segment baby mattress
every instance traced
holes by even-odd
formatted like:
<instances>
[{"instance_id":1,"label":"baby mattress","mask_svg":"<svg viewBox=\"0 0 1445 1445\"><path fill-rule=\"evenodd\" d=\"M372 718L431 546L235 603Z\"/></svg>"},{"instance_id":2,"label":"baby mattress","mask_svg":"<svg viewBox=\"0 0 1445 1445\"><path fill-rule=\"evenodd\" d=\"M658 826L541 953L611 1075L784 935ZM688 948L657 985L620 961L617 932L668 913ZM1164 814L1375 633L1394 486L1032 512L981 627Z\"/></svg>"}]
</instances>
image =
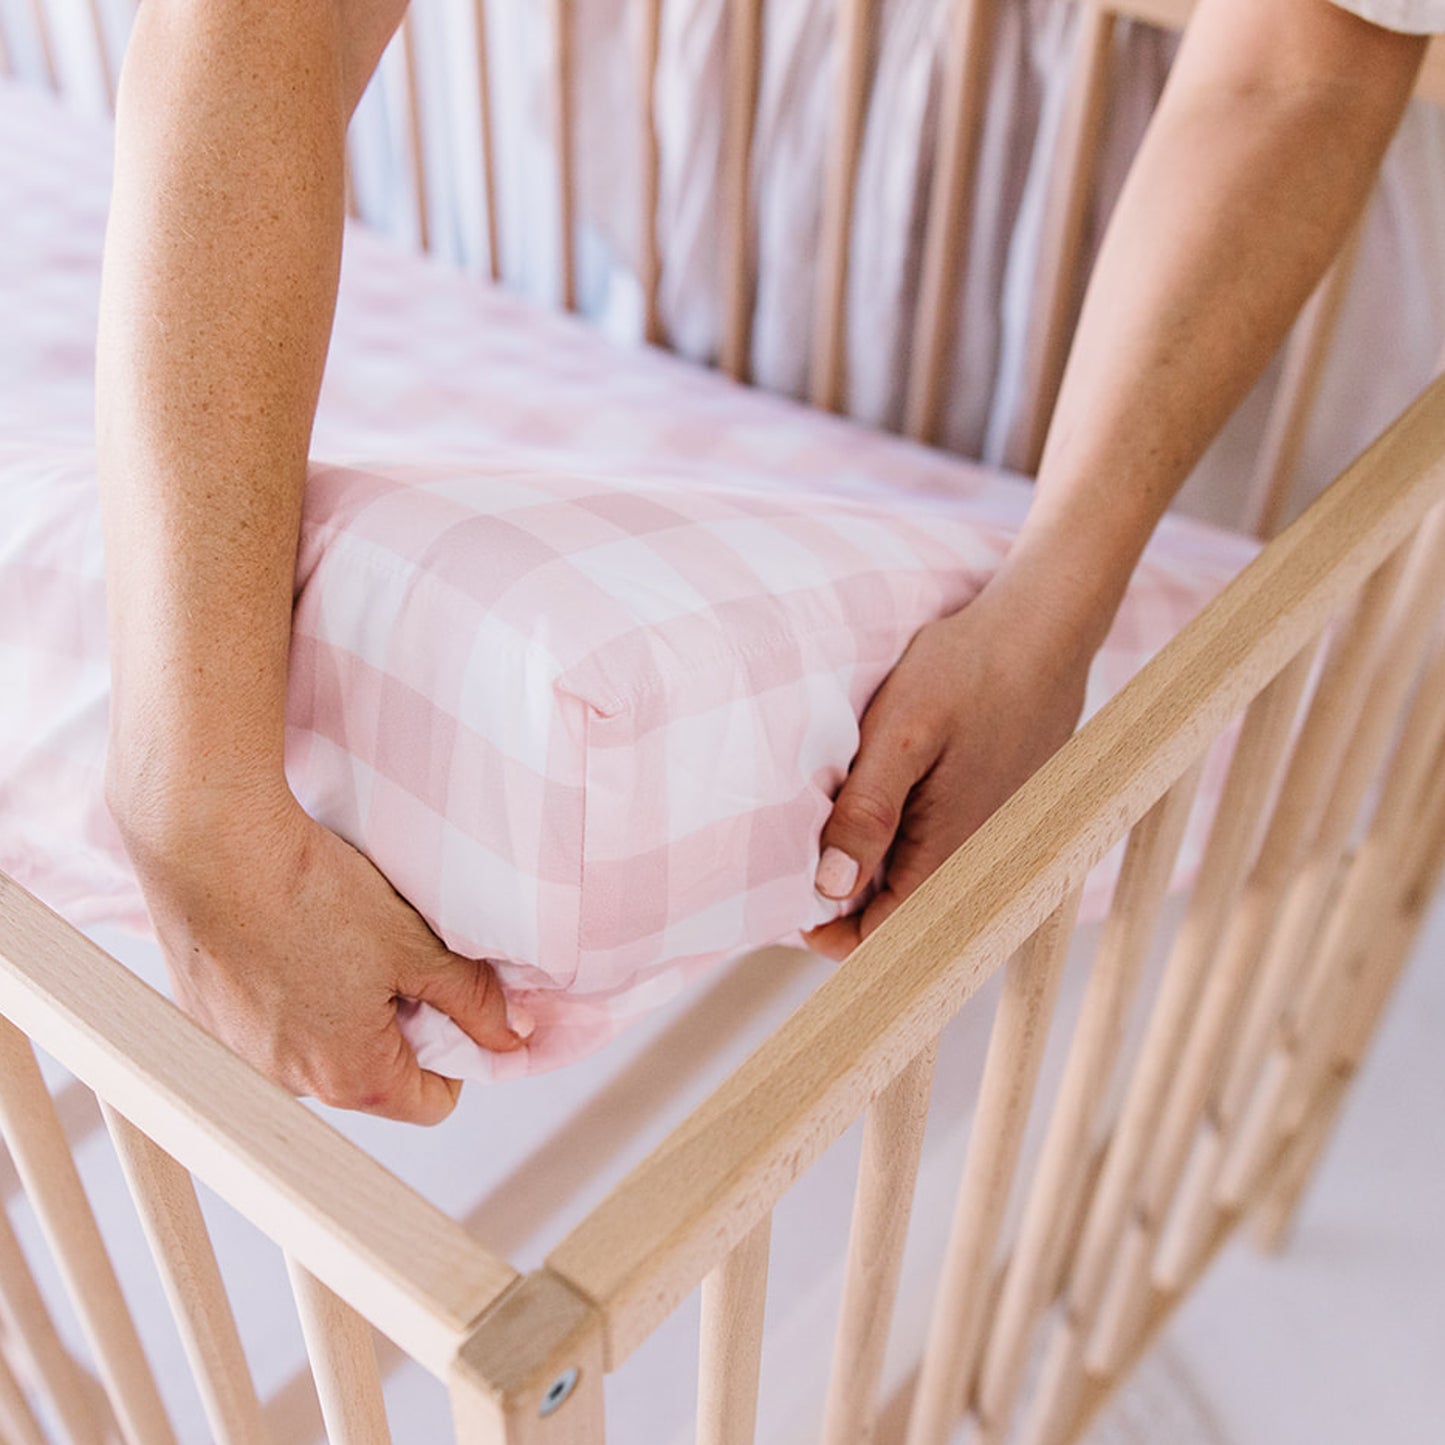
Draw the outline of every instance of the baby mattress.
<instances>
[{"instance_id":1,"label":"baby mattress","mask_svg":"<svg viewBox=\"0 0 1445 1445\"><path fill-rule=\"evenodd\" d=\"M1028 484L744 388L661 354L620 350L583 327L358 233L348 239L337 325L317 426L299 566L288 723L288 774L305 806L372 857L453 949L489 959L540 1022L527 1050L493 1059L427 1008L407 1022L427 1066L461 1077L544 1070L579 1058L723 959L829 917L811 887L819 830L857 744L857 716L920 624L967 603L1002 557L1028 508ZM8 318L0 387L0 865L76 921L146 927L143 904L101 800L107 692L103 584L91 441L91 343L107 185L105 132L30 94L0 88L0 130L37 138L0 156L0 189L11 221L0 236L0 311ZM1160 529L1092 675L1090 708L1115 690L1252 555L1248 541L1177 518Z\"/></svg>"}]
</instances>

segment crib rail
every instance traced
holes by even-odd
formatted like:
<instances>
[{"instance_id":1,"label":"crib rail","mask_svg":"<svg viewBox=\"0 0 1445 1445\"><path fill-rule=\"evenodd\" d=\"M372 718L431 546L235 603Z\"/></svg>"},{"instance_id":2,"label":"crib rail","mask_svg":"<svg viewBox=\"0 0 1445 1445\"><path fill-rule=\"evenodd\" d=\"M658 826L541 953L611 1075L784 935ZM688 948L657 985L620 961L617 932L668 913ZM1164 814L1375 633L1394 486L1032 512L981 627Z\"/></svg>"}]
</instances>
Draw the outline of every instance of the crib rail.
<instances>
[{"instance_id":1,"label":"crib rail","mask_svg":"<svg viewBox=\"0 0 1445 1445\"><path fill-rule=\"evenodd\" d=\"M703 1402L752 1399L767 1220L792 1183L862 1114L869 1119L825 1440L866 1439L938 1030L1009 957L908 1442L943 1441L969 1408L985 1440L1007 1438L1028 1349L1045 1323L1052 1330L1044 1379L1021 1437L1041 1444L1072 1439L1249 1206L1293 1194L1356 1052L1354 1000L1364 991L1373 1017L1404 952L1361 950L1382 913L1406 940L1441 861L1445 786L1432 782L1401 815L1376 814L1370 863L1348 862L1339 843L1382 765L1391 804L1404 800L1445 748L1445 664L1437 653L1399 744L1391 750L1401 703L1420 671L1445 591L1440 520L1421 525L1445 492L1445 380L1435 386L971 840L766 1043L548 1256L546 1274L598 1308L608 1369L616 1369L686 1295L704 1283ZM1242 713L1244 722L1202 870L1163 977L1124 1100L1098 1155L1101 1103L1206 749ZM1015 1179L1077 890L1091 866L1127 836L1127 860L1032 1182ZM1303 890L1342 943L1320 956L1323 980L1289 1006L1256 967L1271 945L1303 968L1305 932L1277 924ZM1232 1192L1220 1170L1245 1100L1290 1100L1253 1126L1253 1161ZM1251 1009L1271 1020L1276 1081L1226 1025ZM1377 912L1344 911L1314 889L1342 865ZM702 1439L751 1440L735 1409L704 1403ZM1022 1223L998 1272L1005 1203L1021 1189ZM1322 634L1339 617L1322 667L1314 665ZM1201 1149L1210 1168L1185 1168Z\"/></svg>"},{"instance_id":2,"label":"crib rail","mask_svg":"<svg viewBox=\"0 0 1445 1445\"><path fill-rule=\"evenodd\" d=\"M267 1438L190 1176L198 1177L285 1250L328 1426L336 1440L384 1440L372 1325L444 1382L472 1325L509 1292L519 1277L456 1224L190 1022L174 1006L0 874L0 1125L97 1360L119 1429L135 1445L169 1441L170 1428L33 1051L33 1040L98 1095L151 1244L217 1440L250 1442ZM105 1420L93 1417L90 1391L56 1338L22 1255L2 1229L0 1302L73 1440L99 1441Z\"/></svg>"}]
</instances>

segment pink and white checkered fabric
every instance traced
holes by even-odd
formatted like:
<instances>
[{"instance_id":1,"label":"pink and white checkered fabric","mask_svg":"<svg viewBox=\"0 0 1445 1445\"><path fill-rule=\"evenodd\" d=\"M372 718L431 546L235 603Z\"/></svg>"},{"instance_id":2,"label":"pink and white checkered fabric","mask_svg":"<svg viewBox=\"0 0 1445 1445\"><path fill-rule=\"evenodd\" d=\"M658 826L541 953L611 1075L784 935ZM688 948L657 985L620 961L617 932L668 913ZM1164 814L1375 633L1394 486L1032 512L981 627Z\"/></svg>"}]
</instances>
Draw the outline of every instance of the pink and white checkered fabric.
<instances>
[{"instance_id":1,"label":"pink and white checkered fabric","mask_svg":"<svg viewBox=\"0 0 1445 1445\"><path fill-rule=\"evenodd\" d=\"M490 959L540 1022L526 1051L494 1059L427 1008L407 1021L427 1065L462 1077L536 1071L578 1058L719 960L830 916L811 888L819 828L858 741L857 716L920 624L966 603L1004 554L1028 504L1022 483L739 387L660 355L619 353L577 323L536 310L362 236L352 236L315 450L340 460L312 468L300 555L288 718L288 773L307 809L367 852L455 950ZM90 347L105 187L103 134L53 112L27 145L0 152L0 195L17 223L0 231L0 306L13 336L0 359L0 701L0 865L77 921L146 925L143 904L100 799L107 696L103 577L90 438ZM1093 676L1091 707L1118 688L1251 554L1246 541L1171 520L1151 548ZM49 103L0 88L0 131Z\"/></svg>"}]
</instances>

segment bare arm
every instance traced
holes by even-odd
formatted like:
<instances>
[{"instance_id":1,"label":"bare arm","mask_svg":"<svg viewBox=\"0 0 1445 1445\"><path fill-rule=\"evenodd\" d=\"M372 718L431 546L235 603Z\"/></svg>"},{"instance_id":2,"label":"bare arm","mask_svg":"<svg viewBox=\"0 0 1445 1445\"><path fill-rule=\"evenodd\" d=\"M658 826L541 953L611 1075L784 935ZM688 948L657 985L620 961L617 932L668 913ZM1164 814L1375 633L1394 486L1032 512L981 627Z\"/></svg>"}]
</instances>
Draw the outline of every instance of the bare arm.
<instances>
[{"instance_id":1,"label":"bare arm","mask_svg":"<svg viewBox=\"0 0 1445 1445\"><path fill-rule=\"evenodd\" d=\"M1187 475L1270 358L1359 215L1413 86L1425 41L1384 31L1321 0L1201 0L1108 230L1088 291L1026 525L1002 571L967 610L922 631L865 716L862 747L824 833L819 887L832 896L854 895L888 855L887 886L862 914L818 931L815 945L839 957L873 929L1069 735L1080 713L1087 669L1112 620L1143 547Z\"/></svg>"},{"instance_id":2,"label":"bare arm","mask_svg":"<svg viewBox=\"0 0 1445 1445\"><path fill-rule=\"evenodd\" d=\"M298 1091L410 1118L440 1118L455 1091L417 1069L394 1024L394 995L429 997L489 1047L515 1047L491 970L450 956L362 858L300 813L283 776L284 708L293 580L307 452L334 308L342 232L345 122L402 10L399 0L230 0L207 5L149 0L139 10L119 95L115 191L107 240L98 351L98 425L112 639L113 695L108 791L183 1000L244 1054Z\"/></svg>"}]
</instances>

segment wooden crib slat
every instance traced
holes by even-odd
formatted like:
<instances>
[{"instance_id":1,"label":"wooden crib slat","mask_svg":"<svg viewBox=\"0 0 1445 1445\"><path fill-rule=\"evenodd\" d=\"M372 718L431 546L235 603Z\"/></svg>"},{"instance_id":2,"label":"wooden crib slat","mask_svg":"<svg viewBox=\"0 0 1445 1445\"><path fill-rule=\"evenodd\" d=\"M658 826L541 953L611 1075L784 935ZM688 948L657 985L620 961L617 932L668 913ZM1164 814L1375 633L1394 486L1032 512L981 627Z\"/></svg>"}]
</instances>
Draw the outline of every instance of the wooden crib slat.
<instances>
[{"instance_id":1,"label":"wooden crib slat","mask_svg":"<svg viewBox=\"0 0 1445 1445\"><path fill-rule=\"evenodd\" d=\"M53 41L48 15L48 0L31 0L31 9L37 42L43 65L46 82L51 90L58 93L61 88Z\"/></svg>"},{"instance_id":2,"label":"wooden crib slat","mask_svg":"<svg viewBox=\"0 0 1445 1445\"><path fill-rule=\"evenodd\" d=\"M728 0L728 74L722 162L724 273L724 307L720 365L724 371L741 382L749 376L754 283L752 259L752 213L751 161L762 57L762 0Z\"/></svg>"},{"instance_id":3,"label":"wooden crib slat","mask_svg":"<svg viewBox=\"0 0 1445 1445\"><path fill-rule=\"evenodd\" d=\"M868 1112L851 1227L844 1286L821 1436L823 1445L847 1445L872 1438L878 1407L878 1393L930 1100L937 1053L936 1039L888 1087Z\"/></svg>"},{"instance_id":4,"label":"wooden crib slat","mask_svg":"<svg viewBox=\"0 0 1445 1445\"><path fill-rule=\"evenodd\" d=\"M811 400L816 407L832 411L842 410L844 399L846 346L846 299L852 223L859 156L867 105L869 43L874 17L874 0L839 0L836 24L837 77L823 200L811 364Z\"/></svg>"},{"instance_id":5,"label":"wooden crib slat","mask_svg":"<svg viewBox=\"0 0 1445 1445\"><path fill-rule=\"evenodd\" d=\"M269 1438L218 1265L190 1175L163 1150L115 1110L102 1102L102 1110L157 1265L206 1413L213 1437L222 1445L265 1445Z\"/></svg>"},{"instance_id":6,"label":"wooden crib slat","mask_svg":"<svg viewBox=\"0 0 1445 1445\"><path fill-rule=\"evenodd\" d=\"M995 0L954 0L942 91L939 147L932 179L905 408L905 434L930 444L937 439L946 389L949 352L953 341L963 269L967 262L970 225L970 198L983 119L988 61L993 31Z\"/></svg>"},{"instance_id":7,"label":"wooden crib slat","mask_svg":"<svg viewBox=\"0 0 1445 1445\"><path fill-rule=\"evenodd\" d=\"M1005 465L1029 476L1037 472L1062 379L1082 284L1082 242L1099 159L1102 127L1108 93L1116 18L1111 9L1095 0L1079 4L1071 76L1044 209L1034 291L1027 324L1021 405L1005 448Z\"/></svg>"},{"instance_id":8,"label":"wooden crib slat","mask_svg":"<svg viewBox=\"0 0 1445 1445\"><path fill-rule=\"evenodd\" d=\"M1032 1332L1045 1305L1047 1281L1070 1221L1068 1216L1089 1167L1098 1112L1116 1064L1125 1026L1197 789L1201 765L1194 766L1132 830L1111 910L1089 980L1041 1153L1035 1171L983 1359L977 1394L977 1409L986 1441L1002 1439L1022 1383Z\"/></svg>"},{"instance_id":9,"label":"wooden crib slat","mask_svg":"<svg viewBox=\"0 0 1445 1445\"><path fill-rule=\"evenodd\" d=\"M1269 414L1256 465L1256 473L1245 513L1245 527L1262 540L1272 538L1281 527L1295 480L1309 422L1342 309L1358 261L1361 227L1356 226L1295 324L1286 349L1283 369Z\"/></svg>"},{"instance_id":10,"label":"wooden crib slat","mask_svg":"<svg viewBox=\"0 0 1445 1445\"><path fill-rule=\"evenodd\" d=\"M1333 705L1325 725L1314 729L1312 715L1300 740L1301 753L1328 730L1342 729L1337 747L1326 753L1328 772L1306 786L1317 788L1322 799L1312 837L1301 837L1297 866L1282 887L1268 890L1276 918L1261 929L1263 946L1246 963L1229 1018L1220 1035L1215 1075L1193 1163L1179 1185L1163 1228L1153 1279L1160 1289L1175 1290L1190 1271L1191 1257L1213 1233L1214 1197L1222 1163L1290 997L1303 977L1306 997L1319 989L1310 977L1327 978L1345 962L1327 936L1320 947L1321 921L1330 917L1329 897L1337 888L1345 849L1368 788L1383 763L1445 591L1445 513L1436 510L1410 550L1380 642L1362 662L1363 675L1351 684L1350 675L1329 674L1321 683L1321 703ZM1353 723L1330 686L1338 683L1347 699L1359 691L1364 701L1353 703ZM1293 767L1280 802L1290 804L1297 772ZM1250 1155L1263 1164L1267 1151L1259 1148Z\"/></svg>"},{"instance_id":11,"label":"wooden crib slat","mask_svg":"<svg viewBox=\"0 0 1445 1445\"><path fill-rule=\"evenodd\" d=\"M492 111L492 93L486 4L486 0L473 0L472 11L478 94L478 118L481 154L484 210L483 223L486 240L488 274L493 282L499 281L501 273L495 146Z\"/></svg>"},{"instance_id":12,"label":"wooden crib slat","mask_svg":"<svg viewBox=\"0 0 1445 1445\"><path fill-rule=\"evenodd\" d=\"M1172 1200L1230 1040L1232 1028L1277 918L1281 895L1303 846L1324 810L1327 793L1360 710L1360 694L1405 566L1403 546L1369 579L1349 623L1328 660L1298 738L1260 852L1207 977L1183 1050L1176 1060L1158 1131L1147 1163L1139 1202L1152 1230L1159 1229Z\"/></svg>"},{"instance_id":13,"label":"wooden crib slat","mask_svg":"<svg viewBox=\"0 0 1445 1445\"><path fill-rule=\"evenodd\" d=\"M1361 897L1361 879L1370 875L1357 857L1333 910L1328 906L1355 819L1391 743L1408 690L1414 682L1445 590L1445 513L1436 512L1419 538L1404 582L1393 628L1345 754L1307 863L1290 886L1283 915L1236 1038L1214 1112L1215 1123L1227 1135L1234 1129L1253 1091L1272 1038L1287 1025L1287 1003L1301 975L1327 977L1352 949L1360 927L1367 927L1379 898ZM1423 765L1438 743L1439 729L1432 692L1422 692L1411 712L1377 812L1377 821L1392 832L1385 807L1409 817L1423 777ZM1403 770L1412 791L1404 792L1390 782ZM1318 967L1305 967L1312 956Z\"/></svg>"},{"instance_id":14,"label":"wooden crib slat","mask_svg":"<svg viewBox=\"0 0 1445 1445\"><path fill-rule=\"evenodd\" d=\"M1066 1284L1064 1309L1053 1327L1044 1374L1030 1407L1022 1438L1030 1445L1058 1440L1082 1382L1084 1348L1098 1313L1157 1127L1164 1096L1196 1002L1201 974L1218 943L1243 886L1269 792L1287 748L1318 648L1314 643L1303 649L1258 696L1246 713L1195 887L1168 959L1119 1116L1112 1133Z\"/></svg>"},{"instance_id":15,"label":"wooden crib slat","mask_svg":"<svg viewBox=\"0 0 1445 1445\"><path fill-rule=\"evenodd\" d=\"M27 1193L55 1257L100 1370L123 1433L130 1445L166 1445L174 1439L161 1399L93 1215L49 1093L27 1038L8 1021L0 1021L0 1124Z\"/></svg>"},{"instance_id":16,"label":"wooden crib slat","mask_svg":"<svg viewBox=\"0 0 1445 1445\"><path fill-rule=\"evenodd\" d=\"M386 1416L371 1327L366 1320L287 1255L287 1266L330 1445L389 1445L392 1439Z\"/></svg>"},{"instance_id":17,"label":"wooden crib slat","mask_svg":"<svg viewBox=\"0 0 1445 1445\"><path fill-rule=\"evenodd\" d=\"M403 58L406 89L408 155L412 173L414 205L418 243L422 251L430 251L429 207L419 70L416 48L414 12L409 6L403 17L398 36Z\"/></svg>"},{"instance_id":18,"label":"wooden crib slat","mask_svg":"<svg viewBox=\"0 0 1445 1445\"><path fill-rule=\"evenodd\" d=\"M1075 889L1009 962L991 1034L978 1101L907 1434L908 1445L944 1445L961 1414L982 1341L984 1312L1003 1215L1011 1189L1081 894Z\"/></svg>"},{"instance_id":19,"label":"wooden crib slat","mask_svg":"<svg viewBox=\"0 0 1445 1445\"><path fill-rule=\"evenodd\" d=\"M97 1419L98 1394L60 1338L4 1208L0 1210L0 1310L6 1329L26 1358L32 1375L43 1385L71 1445L101 1445L112 1436L114 1425L107 1406L104 1419Z\"/></svg>"},{"instance_id":20,"label":"wooden crib slat","mask_svg":"<svg viewBox=\"0 0 1445 1445\"><path fill-rule=\"evenodd\" d=\"M576 308L574 103L573 86L574 76L573 53L575 33L573 0L552 0L550 9L553 46L552 96L554 139L557 162L558 210L559 296L562 308L569 311Z\"/></svg>"},{"instance_id":21,"label":"wooden crib slat","mask_svg":"<svg viewBox=\"0 0 1445 1445\"><path fill-rule=\"evenodd\" d=\"M547 1257L547 1267L600 1311L609 1368L617 1368L666 1314L693 1290L745 1227L829 1146L1060 900L1326 623L1439 501L1445 445L1445 386L1436 383L1289 529L970 839L712 1095L651 1152Z\"/></svg>"},{"instance_id":22,"label":"wooden crib slat","mask_svg":"<svg viewBox=\"0 0 1445 1445\"><path fill-rule=\"evenodd\" d=\"M660 183L660 153L655 111L655 95L661 36L662 0L641 0L638 68L640 165L639 261L638 268L644 306L643 329L644 340L651 344L661 344L663 337L659 305L661 258L658 240L658 203Z\"/></svg>"},{"instance_id":23,"label":"wooden crib slat","mask_svg":"<svg viewBox=\"0 0 1445 1445\"><path fill-rule=\"evenodd\" d=\"M99 0L86 0L96 63L101 80L103 96L108 110L113 113L116 99L115 80L109 43Z\"/></svg>"},{"instance_id":24,"label":"wooden crib slat","mask_svg":"<svg viewBox=\"0 0 1445 1445\"><path fill-rule=\"evenodd\" d=\"M461 1338L476 1318L515 1283L517 1272L482 1248L468 1232L209 1036L157 992L0 873L0 1010L248 1219L371 1318L381 1321L392 1340L437 1377L447 1379Z\"/></svg>"},{"instance_id":25,"label":"wooden crib slat","mask_svg":"<svg viewBox=\"0 0 1445 1445\"><path fill-rule=\"evenodd\" d=\"M0 1436L10 1445L50 1445L24 1393L2 1354L0 1354Z\"/></svg>"},{"instance_id":26,"label":"wooden crib slat","mask_svg":"<svg viewBox=\"0 0 1445 1445\"><path fill-rule=\"evenodd\" d=\"M750 1445L755 1437L757 1400L760 1377L772 1214L767 1215L703 1282L699 1374L698 1445Z\"/></svg>"}]
</instances>

